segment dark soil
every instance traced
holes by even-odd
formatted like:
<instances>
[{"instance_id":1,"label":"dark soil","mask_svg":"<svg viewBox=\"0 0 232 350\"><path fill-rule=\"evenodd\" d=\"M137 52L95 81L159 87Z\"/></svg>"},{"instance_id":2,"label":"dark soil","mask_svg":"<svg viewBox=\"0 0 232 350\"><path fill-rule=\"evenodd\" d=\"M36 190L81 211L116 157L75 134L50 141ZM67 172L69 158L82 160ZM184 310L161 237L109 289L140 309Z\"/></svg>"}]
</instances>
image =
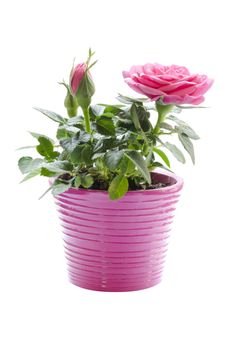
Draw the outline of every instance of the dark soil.
<instances>
[{"instance_id":1,"label":"dark soil","mask_svg":"<svg viewBox=\"0 0 232 350\"><path fill-rule=\"evenodd\" d=\"M138 187L133 180L129 179L128 178L129 184L129 191L143 190L147 190L158 189L167 187L171 185L171 183L165 183L159 182L153 183L145 188L144 188L141 186ZM101 190L108 190L108 183L107 183L104 181L97 181L88 189ZM61 179L67 181L71 179L71 176L68 174L64 174L58 177ZM80 188L83 188L81 185Z\"/></svg>"}]
</instances>

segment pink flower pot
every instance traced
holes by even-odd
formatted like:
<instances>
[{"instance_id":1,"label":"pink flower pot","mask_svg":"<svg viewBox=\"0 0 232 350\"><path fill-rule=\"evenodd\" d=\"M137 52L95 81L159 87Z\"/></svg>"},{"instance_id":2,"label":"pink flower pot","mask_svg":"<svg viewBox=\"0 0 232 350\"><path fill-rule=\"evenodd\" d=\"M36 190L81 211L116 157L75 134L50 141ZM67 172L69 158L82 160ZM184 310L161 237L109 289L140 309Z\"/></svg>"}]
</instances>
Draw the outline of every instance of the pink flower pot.
<instances>
[{"instance_id":1,"label":"pink flower pot","mask_svg":"<svg viewBox=\"0 0 232 350\"><path fill-rule=\"evenodd\" d=\"M169 233L174 214L175 206L178 200L183 183L182 179L171 173L161 171L151 174L154 180L172 185L160 189L131 191L126 194L122 199L115 201L110 200L106 191L78 189L71 188L66 192L56 196L55 201L57 205L64 236L64 244L70 282L80 287L100 291L133 291L148 288L158 284L161 280L168 243Z\"/></svg>"}]
</instances>

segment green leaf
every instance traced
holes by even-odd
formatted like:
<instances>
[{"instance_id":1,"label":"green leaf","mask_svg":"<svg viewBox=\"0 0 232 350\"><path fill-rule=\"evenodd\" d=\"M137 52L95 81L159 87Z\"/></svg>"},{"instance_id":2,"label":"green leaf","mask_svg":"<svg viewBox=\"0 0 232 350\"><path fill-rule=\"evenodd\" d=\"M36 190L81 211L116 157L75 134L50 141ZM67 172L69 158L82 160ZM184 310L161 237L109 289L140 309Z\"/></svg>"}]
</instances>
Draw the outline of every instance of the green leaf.
<instances>
[{"instance_id":1,"label":"green leaf","mask_svg":"<svg viewBox=\"0 0 232 350\"><path fill-rule=\"evenodd\" d=\"M115 150L109 150L105 155L105 163L108 168L113 171L117 169L122 158L124 153L123 150L113 151Z\"/></svg>"},{"instance_id":2,"label":"green leaf","mask_svg":"<svg viewBox=\"0 0 232 350\"><path fill-rule=\"evenodd\" d=\"M100 104L100 106L104 106L105 107L104 112L105 113L112 113L114 115L118 115L121 111L122 113L122 107L124 107L124 105L120 104L116 105Z\"/></svg>"},{"instance_id":3,"label":"green leaf","mask_svg":"<svg viewBox=\"0 0 232 350\"><path fill-rule=\"evenodd\" d=\"M68 119L67 124L68 125L70 126L75 125L83 125L84 121L84 120L83 116L74 116L76 117L72 117Z\"/></svg>"},{"instance_id":4,"label":"green leaf","mask_svg":"<svg viewBox=\"0 0 232 350\"><path fill-rule=\"evenodd\" d=\"M94 182L94 180L92 176L88 174L86 175L82 175L81 178L81 184L84 188L88 188L91 187L91 186Z\"/></svg>"},{"instance_id":5,"label":"green leaf","mask_svg":"<svg viewBox=\"0 0 232 350\"><path fill-rule=\"evenodd\" d=\"M178 126L176 128L177 132L181 133L185 133L187 135L191 138L196 140L200 138L196 133L187 123L182 120L181 120L175 116L171 115L170 115L166 117L168 118L167 119L174 121Z\"/></svg>"},{"instance_id":6,"label":"green leaf","mask_svg":"<svg viewBox=\"0 0 232 350\"><path fill-rule=\"evenodd\" d=\"M185 149L189 154L191 158L193 164L195 164L195 159L194 148L192 142L187 135L183 134L178 134L179 139Z\"/></svg>"},{"instance_id":7,"label":"green leaf","mask_svg":"<svg viewBox=\"0 0 232 350\"><path fill-rule=\"evenodd\" d=\"M81 184L81 176L79 175L77 175L74 181L74 186L77 188L79 188Z\"/></svg>"},{"instance_id":8,"label":"green leaf","mask_svg":"<svg viewBox=\"0 0 232 350\"><path fill-rule=\"evenodd\" d=\"M31 171L36 169L40 167L43 162L43 160L39 158L34 159L31 157L21 157L18 162L18 165L20 170L22 174L25 174L31 172Z\"/></svg>"},{"instance_id":9,"label":"green leaf","mask_svg":"<svg viewBox=\"0 0 232 350\"><path fill-rule=\"evenodd\" d=\"M99 153L95 153L92 157L92 160L94 160L104 156L106 154L102 152Z\"/></svg>"},{"instance_id":10,"label":"green leaf","mask_svg":"<svg viewBox=\"0 0 232 350\"><path fill-rule=\"evenodd\" d=\"M74 163L80 164L81 163L85 163L86 165L90 165L92 162L92 149L91 145L87 144L80 144L82 145L77 145L70 155L71 159Z\"/></svg>"},{"instance_id":11,"label":"green leaf","mask_svg":"<svg viewBox=\"0 0 232 350\"><path fill-rule=\"evenodd\" d=\"M60 140L60 143L63 148L70 153L75 149L77 145L81 144L86 143L90 140L91 137L90 134L86 133L86 132L81 130L75 135L67 139L64 139Z\"/></svg>"},{"instance_id":12,"label":"green leaf","mask_svg":"<svg viewBox=\"0 0 232 350\"><path fill-rule=\"evenodd\" d=\"M173 127L169 124L165 122L161 122L163 123L160 123L160 128L167 129L165 130L173 131Z\"/></svg>"},{"instance_id":13,"label":"green leaf","mask_svg":"<svg viewBox=\"0 0 232 350\"><path fill-rule=\"evenodd\" d=\"M169 143L170 142L167 142L163 143L163 147L164 145L173 155L176 159L182 163L185 163L185 158L183 154L178 147L173 144Z\"/></svg>"},{"instance_id":14,"label":"green leaf","mask_svg":"<svg viewBox=\"0 0 232 350\"><path fill-rule=\"evenodd\" d=\"M124 196L127 191L129 186L127 178L123 175L122 174L120 175L116 175L110 184L108 191L110 199L112 200L116 200Z\"/></svg>"},{"instance_id":15,"label":"green leaf","mask_svg":"<svg viewBox=\"0 0 232 350\"><path fill-rule=\"evenodd\" d=\"M50 186L39 198L39 200L43 198L51 189L52 191L52 187L54 186Z\"/></svg>"},{"instance_id":16,"label":"green leaf","mask_svg":"<svg viewBox=\"0 0 232 350\"><path fill-rule=\"evenodd\" d=\"M125 153L126 156L133 162L144 178L149 184L151 183L151 179L150 174L147 167L146 161L145 161L140 153L136 151L132 150L127 150Z\"/></svg>"},{"instance_id":17,"label":"green leaf","mask_svg":"<svg viewBox=\"0 0 232 350\"><path fill-rule=\"evenodd\" d=\"M192 139L197 140L201 138L196 134L196 133L190 126L183 124L178 124L180 125L175 127L177 128L175 128L179 134L185 134Z\"/></svg>"},{"instance_id":18,"label":"green leaf","mask_svg":"<svg viewBox=\"0 0 232 350\"><path fill-rule=\"evenodd\" d=\"M120 163L120 168L121 172L123 175L128 174L128 175L134 172L135 168L135 164L127 157L124 155Z\"/></svg>"},{"instance_id":19,"label":"green leaf","mask_svg":"<svg viewBox=\"0 0 232 350\"><path fill-rule=\"evenodd\" d=\"M66 125L64 125L60 126L57 130L57 132L56 136L58 140L63 140L61 139L67 138L71 136L73 136L73 134L75 134L79 132L79 129L75 127Z\"/></svg>"},{"instance_id":20,"label":"green leaf","mask_svg":"<svg viewBox=\"0 0 232 350\"><path fill-rule=\"evenodd\" d=\"M38 140L40 138L38 137L43 137L49 140L51 140L49 141L53 144L56 142L54 140L49 137L45 135L33 132L30 132L29 130L29 132L32 136Z\"/></svg>"},{"instance_id":21,"label":"green leaf","mask_svg":"<svg viewBox=\"0 0 232 350\"><path fill-rule=\"evenodd\" d=\"M154 146L153 151L158 154L168 167L170 168L170 162L167 156L161 149L155 147Z\"/></svg>"},{"instance_id":22,"label":"green leaf","mask_svg":"<svg viewBox=\"0 0 232 350\"><path fill-rule=\"evenodd\" d=\"M49 176L58 175L69 173L70 174L73 168L72 164L69 161L65 160L62 161L60 160L57 161L49 163L44 163L43 166L41 173L41 175L45 176Z\"/></svg>"},{"instance_id":23,"label":"green leaf","mask_svg":"<svg viewBox=\"0 0 232 350\"><path fill-rule=\"evenodd\" d=\"M95 116L100 116L104 113L105 107L101 105L91 105L90 108L90 115L91 113Z\"/></svg>"},{"instance_id":24,"label":"green leaf","mask_svg":"<svg viewBox=\"0 0 232 350\"><path fill-rule=\"evenodd\" d=\"M38 175L40 175L40 173L41 169L39 168L37 169L35 169L33 170L22 179L20 183L22 183Z\"/></svg>"},{"instance_id":25,"label":"green leaf","mask_svg":"<svg viewBox=\"0 0 232 350\"><path fill-rule=\"evenodd\" d=\"M67 183L62 182L59 180L55 180L52 186L52 194L55 196L62 193L66 191L70 188L72 184L71 181Z\"/></svg>"},{"instance_id":26,"label":"green leaf","mask_svg":"<svg viewBox=\"0 0 232 350\"><path fill-rule=\"evenodd\" d=\"M117 98L119 101L126 104L139 103L149 102L150 100L147 98L133 98L125 96L124 96L121 94L119 94Z\"/></svg>"},{"instance_id":27,"label":"green leaf","mask_svg":"<svg viewBox=\"0 0 232 350\"><path fill-rule=\"evenodd\" d=\"M149 131L151 128L151 124L149 120L149 112L146 111L143 106L139 105L137 105L134 103L133 102L130 112L131 118L134 124L136 129L140 131L142 130L145 131Z\"/></svg>"},{"instance_id":28,"label":"green leaf","mask_svg":"<svg viewBox=\"0 0 232 350\"><path fill-rule=\"evenodd\" d=\"M25 146L17 148L16 151L26 149L36 148L38 146L35 145L33 146Z\"/></svg>"},{"instance_id":29,"label":"green leaf","mask_svg":"<svg viewBox=\"0 0 232 350\"><path fill-rule=\"evenodd\" d=\"M66 119L62 117L54 112L43 109L42 108L34 107L34 109L40 112L49 118L56 122L61 123L66 123Z\"/></svg>"},{"instance_id":30,"label":"green leaf","mask_svg":"<svg viewBox=\"0 0 232 350\"><path fill-rule=\"evenodd\" d=\"M114 124L112 120L106 117L100 117L96 122L97 130L100 134L107 135L115 135L115 128Z\"/></svg>"},{"instance_id":31,"label":"green leaf","mask_svg":"<svg viewBox=\"0 0 232 350\"><path fill-rule=\"evenodd\" d=\"M43 136L41 136L38 138L39 144L36 148L38 152L38 153L45 157L45 159L50 160L57 158L59 156L59 152L53 151L53 145L51 141L45 137Z\"/></svg>"}]
</instances>

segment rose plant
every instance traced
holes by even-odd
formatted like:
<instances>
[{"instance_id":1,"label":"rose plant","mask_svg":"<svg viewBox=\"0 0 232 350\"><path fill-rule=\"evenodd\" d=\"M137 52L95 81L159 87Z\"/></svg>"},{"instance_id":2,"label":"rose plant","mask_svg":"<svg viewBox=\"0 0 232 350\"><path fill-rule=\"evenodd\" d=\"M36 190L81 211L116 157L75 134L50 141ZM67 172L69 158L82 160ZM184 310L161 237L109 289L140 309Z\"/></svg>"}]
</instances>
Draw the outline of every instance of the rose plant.
<instances>
[{"instance_id":1,"label":"rose plant","mask_svg":"<svg viewBox=\"0 0 232 350\"><path fill-rule=\"evenodd\" d=\"M25 176L22 181L27 180L37 175L52 178L49 189L55 196L72 188L107 190L111 199L116 200L122 197L130 190L160 188L166 184L152 182L150 173L157 168L165 168L170 169L170 162L166 151L171 153L179 161L185 164L185 157L182 151L173 143L166 141L167 137L177 136L184 149L190 156L194 164L195 160L193 141L200 139L196 132L184 121L179 119L179 112L185 108L192 108L187 105L197 105L204 101L204 95L214 82L205 75L190 74L187 68L175 65L165 66L158 64L146 64L142 66L134 66L128 71L123 71L123 76L127 84L138 93L147 96L140 98L131 98L119 95L118 99L120 103L114 105L101 103L97 104L90 104L95 91L93 79L90 70L96 62L91 63L93 54L90 49L87 61L73 66L70 75L69 83L61 82L66 88L67 92L64 103L68 116L62 116L54 112L39 108L34 108L57 123L56 141L43 134L31 132L37 143L34 147L40 157L25 156L20 158L18 164L21 171ZM150 116L152 112L157 113L157 122L153 125Z\"/></svg>"}]
</instances>

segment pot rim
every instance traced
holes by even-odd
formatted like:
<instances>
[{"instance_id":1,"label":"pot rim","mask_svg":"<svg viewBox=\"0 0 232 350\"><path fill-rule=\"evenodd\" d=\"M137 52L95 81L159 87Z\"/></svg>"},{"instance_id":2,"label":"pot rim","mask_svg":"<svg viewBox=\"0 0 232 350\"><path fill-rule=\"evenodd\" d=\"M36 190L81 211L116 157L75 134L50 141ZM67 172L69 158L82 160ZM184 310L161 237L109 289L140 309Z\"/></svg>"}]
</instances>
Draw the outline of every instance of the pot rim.
<instances>
[{"instance_id":1,"label":"pot rim","mask_svg":"<svg viewBox=\"0 0 232 350\"><path fill-rule=\"evenodd\" d=\"M174 190L179 190L183 187L184 181L181 177L170 171L162 169L156 169L156 170L149 173L154 174L160 174L172 179L177 182L172 184L165 187L158 188L154 189L129 190L125 195L125 196L129 194L144 193L148 194L148 191L151 195L151 193L158 192L168 192ZM107 190L91 189L78 188L70 187L68 191L72 191L98 193L109 195ZM50 186L54 180L54 178L50 178L49 180Z\"/></svg>"}]
</instances>

